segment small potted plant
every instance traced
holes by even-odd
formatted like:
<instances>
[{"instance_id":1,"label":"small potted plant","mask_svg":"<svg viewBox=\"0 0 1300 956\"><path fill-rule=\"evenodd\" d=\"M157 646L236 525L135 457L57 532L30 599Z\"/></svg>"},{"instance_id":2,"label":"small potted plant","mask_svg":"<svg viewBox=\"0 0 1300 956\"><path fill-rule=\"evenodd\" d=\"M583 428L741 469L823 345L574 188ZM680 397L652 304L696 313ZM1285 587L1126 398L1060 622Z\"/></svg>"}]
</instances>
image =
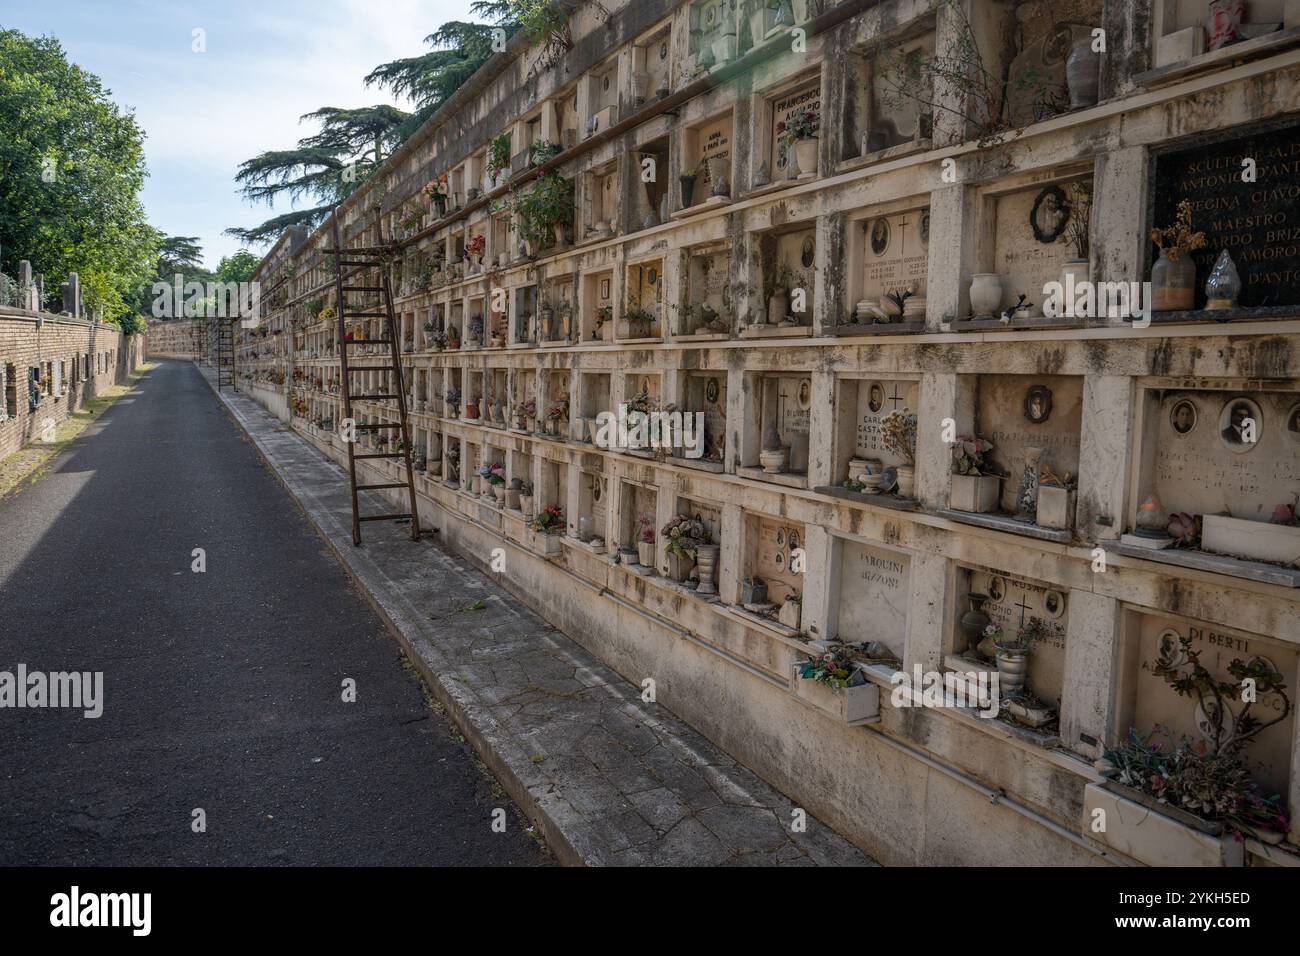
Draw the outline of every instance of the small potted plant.
<instances>
[{"instance_id":1,"label":"small potted plant","mask_svg":"<svg viewBox=\"0 0 1300 956\"><path fill-rule=\"evenodd\" d=\"M699 549L703 545L711 543L711 536L704 523L701 519L679 514L669 521L660 532L666 539L667 573L672 580L680 582L686 581L696 563Z\"/></svg>"},{"instance_id":2,"label":"small potted plant","mask_svg":"<svg viewBox=\"0 0 1300 956\"><path fill-rule=\"evenodd\" d=\"M681 208L689 208L692 204L693 196L697 175L696 170L690 170L679 173L679 182L681 194Z\"/></svg>"},{"instance_id":3,"label":"small potted plant","mask_svg":"<svg viewBox=\"0 0 1300 956\"><path fill-rule=\"evenodd\" d=\"M527 481L521 481L519 492L519 506L522 514L525 520L531 521L534 515L534 502L533 485Z\"/></svg>"},{"instance_id":4,"label":"small potted plant","mask_svg":"<svg viewBox=\"0 0 1300 956\"><path fill-rule=\"evenodd\" d=\"M817 163L818 134L820 126L820 115L818 109L811 107L805 107L789 119L784 125L783 130L778 123L778 132L787 146L793 148L800 175L816 173Z\"/></svg>"},{"instance_id":5,"label":"small potted plant","mask_svg":"<svg viewBox=\"0 0 1300 956\"><path fill-rule=\"evenodd\" d=\"M1035 523L1041 527L1055 529L1067 529L1073 527L1077 480L1068 472L1058 476L1048 464L1042 464L1040 468Z\"/></svg>"},{"instance_id":6,"label":"small potted plant","mask_svg":"<svg viewBox=\"0 0 1300 956\"><path fill-rule=\"evenodd\" d=\"M915 458L917 435L917 415L906 408L893 410L882 418L881 426L882 441L887 450L904 461L896 467L898 497L910 498L914 488Z\"/></svg>"},{"instance_id":7,"label":"small potted plant","mask_svg":"<svg viewBox=\"0 0 1300 956\"><path fill-rule=\"evenodd\" d=\"M613 331L613 307L609 305L597 308L595 324L593 331L593 339L604 341L612 341Z\"/></svg>"},{"instance_id":8,"label":"small potted plant","mask_svg":"<svg viewBox=\"0 0 1300 956\"><path fill-rule=\"evenodd\" d=\"M468 253L480 267L482 265L486 249L486 236L483 234L475 234L471 236L468 246Z\"/></svg>"},{"instance_id":9,"label":"small potted plant","mask_svg":"<svg viewBox=\"0 0 1300 956\"><path fill-rule=\"evenodd\" d=\"M950 487L949 506L955 510L979 513L991 512L997 509L1000 498L1000 488L1002 477L987 457L994 447L991 441L975 435L961 434L951 446L952 458L952 474Z\"/></svg>"},{"instance_id":10,"label":"small potted plant","mask_svg":"<svg viewBox=\"0 0 1300 956\"><path fill-rule=\"evenodd\" d=\"M459 350L461 345L459 326L453 325L446 331L446 348L449 350Z\"/></svg>"},{"instance_id":11,"label":"small potted plant","mask_svg":"<svg viewBox=\"0 0 1300 956\"><path fill-rule=\"evenodd\" d=\"M524 413L526 418L526 425L529 432L536 432L537 416L537 402L533 399L528 399L523 404Z\"/></svg>"},{"instance_id":12,"label":"small potted plant","mask_svg":"<svg viewBox=\"0 0 1300 956\"><path fill-rule=\"evenodd\" d=\"M515 477L508 484L505 491L505 508L512 510L521 510L521 496L523 484L521 478Z\"/></svg>"},{"instance_id":13,"label":"small potted plant","mask_svg":"<svg viewBox=\"0 0 1300 956\"><path fill-rule=\"evenodd\" d=\"M461 402L461 392L459 388L452 387L447 390L445 397L445 408L447 417L454 418L459 417L459 410Z\"/></svg>"},{"instance_id":14,"label":"small potted plant","mask_svg":"<svg viewBox=\"0 0 1300 956\"><path fill-rule=\"evenodd\" d=\"M444 218L446 214L448 183L447 174L443 173L425 187L425 193L432 200L438 219Z\"/></svg>"},{"instance_id":15,"label":"small potted plant","mask_svg":"<svg viewBox=\"0 0 1300 956\"><path fill-rule=\"evenodd\" d=\"M649 518L643 516L639 521L639 531L637 547L638 557L638 563L647 568L654 568L656 564L655 556L656 550L656 536L653 524Z\"/></svg>"},{"instance_id":16,"label":"small potted plant","mask_svg":"<svg viewBox=\"0 0 1300 956\"><path fill-rule=\"evenodd\" d=\"M1021 692L1024 688L1028 669L1028 659L1034 643L1049 636L1050 632L1045 623L1038 618L1031 618L1012 639L1003 634L995 639L996 661L999 678L999 691L1002 697L1010 696Z\"/></svg>"}]
</instances>

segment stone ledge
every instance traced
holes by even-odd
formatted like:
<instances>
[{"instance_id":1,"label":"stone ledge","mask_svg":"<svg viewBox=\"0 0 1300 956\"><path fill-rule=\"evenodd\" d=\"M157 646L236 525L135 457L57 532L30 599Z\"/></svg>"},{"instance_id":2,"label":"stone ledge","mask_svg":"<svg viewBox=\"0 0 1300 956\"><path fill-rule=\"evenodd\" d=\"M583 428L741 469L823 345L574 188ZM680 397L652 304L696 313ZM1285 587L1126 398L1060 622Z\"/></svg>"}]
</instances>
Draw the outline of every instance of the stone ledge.
<instances>
[{"instance_id":1,"label":"stone ledge","mask_svg":"<svg viewBox=\"0 0 1300 956\"><path fill-rule=\"evenodd\" d=\"M1049 529L1009 516L959 511L943 508L935 512L940 516L957 522L1058 543L1069 543L1075 537L1070 529Z\"/></svg>"},{"instance_id":2,"label":"stone ledge","mask_svg":"<svg viewBox=\"0 0 1300 956\"><path fill-rule=\"evenodd\" d=\"M1169 548L1160 550L1138 547L1107 539L1099 544L1107 551L1138 559L1225 575L1283 587L1300 588L1300 570L1267 563L1234 558L1207 552Z\"/></svg>"},{"instance_id":3,"label":"stone ledge","mask_svg":"<svg viewBox=\"0 0 1300 956\"><path fill-rule=\"evenodd\" d=\"M914 319L909 321L881 323L856 323L848 322L837 324L828 330L830 334L836 337L869 336L903 334L917 334L925 331L926 324L924 319Z\"/></svg>"},{"instance_id":4,"label":"stone ledge","mask_svg":"<svg viewBox=\"0 0 1300 956\"><path fill-rule=\"evenodd\" d=\"M848 501L859 505L885 507L892 510L907 511L916 511L919 507L919 502L915 499L898 497L891 494L856 492L837 486L818 486L812 489L815 493Z\"/></svg>"}]
</instances>

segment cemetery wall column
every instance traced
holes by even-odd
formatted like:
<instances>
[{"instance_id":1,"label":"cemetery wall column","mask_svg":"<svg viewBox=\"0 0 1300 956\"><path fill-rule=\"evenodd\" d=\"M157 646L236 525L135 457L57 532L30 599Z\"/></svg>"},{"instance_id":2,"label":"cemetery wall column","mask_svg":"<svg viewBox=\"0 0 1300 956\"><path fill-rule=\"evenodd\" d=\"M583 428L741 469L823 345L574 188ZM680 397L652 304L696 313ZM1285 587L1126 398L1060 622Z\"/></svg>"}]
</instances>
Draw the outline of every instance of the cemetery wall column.
<instances>
[{"instance_id":1,"label":"cemetery wall column","mask_svg":"<svg viewBox=\"0 0 1300 956\"><path fill-rule=\"evenodd\" d=\"M1124 528L1124 507L1133 416L1135 412L1132 383L1128 376L1086 375L1083 381L1083 409L1080 439L1078 486L1081 490L1076 508L1076 526L1082 536L1103 539L1118 539ZM1097 523L1096 518L1111 518L1110 526Z\"/></svg>"},{"instance_id":2,"label":"cemetery wall column","mask_svg":"<svg viewBox=\"0 0 1300 956\"><path fill-rule=\"evenodd\" d=\"M1092 276L1100 282L1141 282L1144 276L1147 250L1150 244L1142 233L1143 215L1147 190L1147 154L1143 147L1132 147L1100 154L1096 159L1092 235L1095 239L1091 247ZM1105 324L1120 327L1127 326L1121 316L1107 317Z\"/></svg>"},{"instance_id":3,"label":"cemetery wall column","mask_svg":"<svg viewBox=\"0 0 1300 956\"><path fill-rule=\"evenodd\" d=\"M949 561L941 554L914 553L910 563L910 588L907 635L904 651L904 670L910 673L913 666L918 664L926 671L940 671L944 652L943 625L948 616L946 609L953 601L954 589Z\"/></svg>"},{"instance_id":4,"label":"cemetery wall column","mask_svg":"<svg viewBox=\"0 0 1300 956\"><path fill-rule=\"evenodd\" d=\"M927 296L927 332L944 332L943 325L967 315L969 276L977 270L973 268L977 244L974 240L974 193L959 183L941 186L932 191L930 198L930 239L926 278Z\"/></svg>"},{"instance_id":5,"label":"cemetery wall column","mask_svg":"<svg viewBox=\"0 0 1300 956\"><path fill-rule=\"evenodd\" d=\"M1122 611L1117 599L1077 588L1071 592L1065 651L1065 673L1071 675L1063 689L1060 718L1061 740L1071 750L1095 756L1094 748L1079 739L1084 734L1103 744L1106 740L1112 689L1115 685L1114 672Z\"/></svg>"},{"instance_id":6,"label":"cemetery wall column","mask_svg":"<svg viewBox=\"0 0 1300 956\"><path fill-rule=\"evenodd\" d=\"M916 451L916 498L928 509L946 508L952 454L943 434L943 420L951 418L957 423L956 434L962 433L961 418L971 419L975 386L973 376L961 376L951 373L928 373L921 380Z\"/></svg>"}]
</instances>

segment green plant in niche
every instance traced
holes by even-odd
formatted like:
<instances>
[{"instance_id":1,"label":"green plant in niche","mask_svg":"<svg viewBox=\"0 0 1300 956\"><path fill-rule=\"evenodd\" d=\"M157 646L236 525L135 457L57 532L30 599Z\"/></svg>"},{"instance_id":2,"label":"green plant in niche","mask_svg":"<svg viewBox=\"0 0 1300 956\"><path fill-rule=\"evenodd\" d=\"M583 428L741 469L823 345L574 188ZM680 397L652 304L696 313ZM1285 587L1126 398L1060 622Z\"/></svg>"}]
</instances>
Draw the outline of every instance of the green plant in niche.
<instances>
[{"instance_id":1,"label":"green plant in niche","mask_svg":"<svg viewBox=\"0 0 1300 956\"><path fill-rule=\"evenodd\" d=\"M510 162L511 137L509 133L502 133L490 142L487 166L489 173L494 174L508 167Z\"/></svg>"},{"instance_id":2,"label":"green plant in niche","mask_svg":"<svg viewBox=\"0 0 1300 956\"><path fill-rule=\"evenodd\" d=\"M515 208L519 221L519 235L536 249L550 244L556 225L569 226L573 217L573 192L569 183L557 172L551 172L539 177L528 192L518 196L515 202Z\"/></svg>"}]
</instances>

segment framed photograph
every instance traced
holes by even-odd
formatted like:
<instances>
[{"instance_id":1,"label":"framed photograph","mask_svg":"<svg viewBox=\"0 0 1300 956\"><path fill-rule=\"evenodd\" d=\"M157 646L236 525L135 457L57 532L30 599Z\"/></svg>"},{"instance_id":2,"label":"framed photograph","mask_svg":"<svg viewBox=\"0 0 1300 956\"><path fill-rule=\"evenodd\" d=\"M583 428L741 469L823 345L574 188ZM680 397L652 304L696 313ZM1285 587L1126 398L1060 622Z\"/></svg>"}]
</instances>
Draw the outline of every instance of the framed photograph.
<instances>
[{"instance_id":1,"label":"framed photograph","mask_svg":"<svg viewBox=\"0 0 1300 956\"><path fill-rule=\"evenodd\" d=\"M1285 430L1288 438L1293 442L1300 443L1300 402L1290 408L1287 413Z\"/></svg>"},{"instance_id":2,"label":"framed photograph","mask_svg":"<svg viewBox=\"0 0 1300 956\"><path fill-rule=\"evenodd\" d=\"M1046 186L1035 199L1030 214L1030 222L1036 241L1046 244L1055 243L1062 234L1069 220L1070 212L1068 200L1063 190L1058 186Z\"/></svg>"},{"instance_id":3,"label":"framed photograph","mask_svg":"<svg viewBox=\"0 0 1300 956\"><path fill-rule=\"evenodd\" d=\"M989 581L987 590L989 598L995 603L1000 603L1005 595L1005 588L1003 580L997 576L991 576Z\"/></svg>"},{"instance_id":4,"label":"framed photograph","mask_svg":"<svg viewBox=\"0 0 1300 956\"><path fill-rule=\"evenodd\" d=\"M1195 427L1197 419L1197 409L1194 403L1188 399L1183 399L1176 402L1170 411L1170 422L1176 434L1181 436L1189 434Z\"/></svg>"},{"instance_id":5,"label":"framed photograph","mask_svg":"<svg viewBox=\"0 0 1300 956\"><path fill-rule=\"evenodd\" d=\"M800 260L802 265L806 268L810 268L814 265L815 257L815 242L813 236L809 236L804 239L802 247Z\"/></svg>"},{"instance_id":6,"label":"framed photograph","mask_svg":"<svg viewBox=\"0 0 1300 956\"><path fill-rule=\"evenodd\" d=\"M1263 418L1259 406L1251 399L1240 396L1228 400L1221 411L1218 422L1220 443L1235 454L1243 454L1249 452L1256 446L1263 431Z\"/></svg>"},{"instance_id":7,"label":"framed photograph","mask_svg":"<svg viewBox=\"0 0 1300 956\"><path fill-rule=\"evenodd\" d=\"M1055 620L1059 619L1063 616L1065 608L1065 597L1061 592L1054 590L1049 590L1045 592L1043 603L1044 613L1047 619L1051 620Z\"/></svg>"},{"instance_id":8,"label":"framed photograph","mask_svg":"<svg viewBox=\"0 0 1300 956\"><path fill-rule=\"evenodd\" d=\"M602 279L600 282L600 291L599 295L602 300L609 300L611 297L611 279L607 277Z\"/></svg>"},{"instance_id":9,"label":"framed photograph","mask_svg":"<svg viewBox=\"0 0 1300 956\"><path fill-rule=\"evenodd\" d=\"M1052 406L1052 391L1044 385L1036 385L1030 387L1026 392L1024 400L1024 418L1035 424L1042 424L1050 417Z\"/></svg>"},{"instance_id":10,"label":"framed photograph","mask_svg":"<svg viewBox=\"0 0 1300 956\"><path fill-rule=\"evenodd\" d=\"M805 378L800 380L797 397L798 406L802 410L809 410L812 404L811 393L811 379Z\"/></svg>"},{"instance_id":11,"label":"framed photograph","mask_svg":"<svg viewBox=\"0 0 1300 956\"><path fill-rule=\"evenodd\" d=\"M877 218L870 227L870 245L872 253L877 256L883 255L889 249L891 230L889 222L886 218Z\"/></svg>"},{"instance_id":12,"label":"framed photograph","mask_svg":"<svg viewBox=\"0 0 1300 956\"><path fill-rule=\"evenodd\" d=\"M868 404L869 410L873 413L879 413L883 407L884 397L883 386L877 382L872 382L869 387L868 394Z\"/></svg>"},{"instance_id":13,"label":"framed photograph","mask_svg":"<svg viewBox=\"0 0 1300 956\"><path fill-rule=\"evenodd\" d=\"M718 400L720 392L720 386L717 378L709 378L706 384L705 394L706 402L710 404L716 404Z\"/></svg>"}]
</instances>

